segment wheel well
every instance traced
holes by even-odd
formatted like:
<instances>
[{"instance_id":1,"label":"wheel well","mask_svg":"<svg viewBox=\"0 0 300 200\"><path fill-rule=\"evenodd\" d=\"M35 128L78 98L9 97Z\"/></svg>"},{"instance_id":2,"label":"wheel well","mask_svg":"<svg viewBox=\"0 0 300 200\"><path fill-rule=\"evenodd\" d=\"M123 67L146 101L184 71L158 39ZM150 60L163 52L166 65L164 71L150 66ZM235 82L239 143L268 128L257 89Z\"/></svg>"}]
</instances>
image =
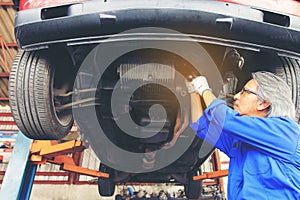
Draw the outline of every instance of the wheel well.
<instances>
[{"instance_id":1,"label":"wheel well","mask_svg":"<svg viewBox=\"0 0 300 200\"><path fill-rule=\"evenodd\" d=\"M48 59L51 63L49 64L54 67L55 71L54 80L54 88L56 89L63 90L60 92L67 92L73 90L73 87L76 76L78 70L74 65L74 61L73 63L72 57L67 49L59 46L60 47L50 48L48 49L43 51L43 54L50 58Z\"/></svg>"}]
</instances>

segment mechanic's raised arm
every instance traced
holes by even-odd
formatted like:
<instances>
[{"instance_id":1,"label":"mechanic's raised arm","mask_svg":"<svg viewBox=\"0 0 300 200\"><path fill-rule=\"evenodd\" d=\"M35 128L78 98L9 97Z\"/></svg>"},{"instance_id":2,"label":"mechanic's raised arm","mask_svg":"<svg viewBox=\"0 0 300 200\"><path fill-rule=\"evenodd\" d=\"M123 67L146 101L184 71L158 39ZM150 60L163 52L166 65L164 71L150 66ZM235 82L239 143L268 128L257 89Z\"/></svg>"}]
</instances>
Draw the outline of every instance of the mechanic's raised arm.
<instances>
[{"instance_id":1,"label":"mechanic's raised arm","mask_svg":"<svg viewBox=\"0 0 300 200\"><path fill-rule=\"evenodd\" d=\"M216 99L216 98L209 86L205 77L204 76L200 76L196 78L190 83L187 83L187 88L188 86L189 93L191 93L191 119L193 123L195 122L202 116L203 112L203 104L202 106L200 95L202 96L205 104L205 107L208 107L213 100Z\"/></svg>"},{"instance_id":2,"label":"mechanic's raised arm","mask_svg":"<svg viewBox=\"0 0 300 200\"><path fill-rule=\"evenodd\" d=\"M225 115L224 114L227 107L223 102L219 102L213 103L216 98L212 91L209 87L206 78L200 75L191 82L186 83L188 91L191 95L191 119L192 123L190 125L197 135L199 137L216 147L228 155L229 152L232 146L233 141L232 136L221 134L222 130L221 130L219 125L215 126L214 127L215 123L210 124L213 116L217 116L216 120L221 124L223 124ZM203 109L206 107L210 107L211 108L205 111ZM204 101L205 106L201 104ZM203 99L201 102L201 95ZM212 106L214 108L211 110ZM202 120L199 119L202 118Z\"/></svg>"},{"instance_id":3,"label":"mechanic's raised arm","mask_svg":"<svg viewBox=\"0 0 300 200\"><path fill-rule=\"evenodd\" d=\"M203 114L203 107L201 102L200 95L196 93L191 93L190 97L191 99L191 119L192 123L195 123Z\"/></svg>"}]
</instances>

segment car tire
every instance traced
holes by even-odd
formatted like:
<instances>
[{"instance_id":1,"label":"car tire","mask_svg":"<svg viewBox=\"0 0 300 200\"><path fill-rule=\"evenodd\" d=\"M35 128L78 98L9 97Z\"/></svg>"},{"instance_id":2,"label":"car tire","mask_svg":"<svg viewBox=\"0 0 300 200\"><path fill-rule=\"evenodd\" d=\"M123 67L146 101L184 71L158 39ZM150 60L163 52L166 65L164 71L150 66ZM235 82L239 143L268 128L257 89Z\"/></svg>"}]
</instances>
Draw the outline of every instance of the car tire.
<instances>
[{"instance_id":1,"label":"car tire","mask_svg":"<svg viewBox=\"0 0 300 200\"><path fill-rule=\"evenodd\" d=\"M111 176L113 175L114 171L115 170L101 163L100 164L99 171L105 173L109 174L109 178L105 178L101 177L98 178L98 190L100 195L108 197L113 195L115 191L115 187L116 185L113 181Z\"/></svg>"},{"instance_id":2,"label":"car tire","mask_svg":"<svg viewBox=\"0 0 300 200\"><path fill-rule=\"evenodd\" d=\"M280 59L281 66L275 68L275 73L279 76L284 80L285 80L290 87L292 91L292 96L294 104L295 102L296 114L296 120L300 125L300 60L292 58L284 57L279 57Z\"/></svg>"},{"instance_id":3,"label":"car tire","mask_svg":"<svg viewBox=\"0 0 300 200\"><path fill-rule=\"evenodd\" d=\"M193 171L189 173L188 174L188 183L184 185L184 189L186 197L189 199L198 199L200 197L202 189L202 180L198 181L194 181L192 177L198 174L197 172L199 171Z\"/></svg>"},{"instance_id":4,"label":"car tire","mask_svg":"<svg viewBox=\"0 0 300 200\"><path fill-rule=\"evenodd\" d=\"M26 136L33 139L60 139L68 134L73 124L72 110L61 113L57 113L54 100L54 87L55 65L54 58L50 57L49 52L39 51L20 51L16 57L13 64L10 75L9 88L10 105L13 116L16 123L21 132ZM56 59L61 61L58 57Z\"/></svg>"}]
</instances>

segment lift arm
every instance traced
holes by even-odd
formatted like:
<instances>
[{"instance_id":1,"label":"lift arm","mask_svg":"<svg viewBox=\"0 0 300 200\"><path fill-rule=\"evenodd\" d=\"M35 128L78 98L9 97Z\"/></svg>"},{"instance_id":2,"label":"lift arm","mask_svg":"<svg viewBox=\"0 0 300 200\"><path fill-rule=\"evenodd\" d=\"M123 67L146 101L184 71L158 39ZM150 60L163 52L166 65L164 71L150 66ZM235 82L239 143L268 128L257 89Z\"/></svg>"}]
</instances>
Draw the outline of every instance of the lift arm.
<instances>
[{"instance_id":1,"label":"lift arm","mask_svg":"<svg viewBox=\"0 0 300 200\"><path fill-rule=\"evenodd\" d=\"M227 170L222 170L218 171L210 172L202 174L203 175L195 176L194 175L193 180L198 181L198 180L209 179L224 177L228 175L228 170L226 169Z\"/></svg>"},{"instance_id":2,"label":"lift arm","mask_svg":"<svg viewBox=\"0 0 300 200\"><path fill-rule=\"evenodd\" d=\"M36 141L38 140L32 142L31 148L31 152L30 161L35 164L44 164L48 162L53 164L60 165L60 169L66 171L90 176L97 177L109 178L109 174L100 172L95 170L93 170L79 166L77 166L73 158L65 154L83 151L86 148L83 142L75 140L70 141L62 143L58 143L57 141Z\"/></svg>"}]
</instances>

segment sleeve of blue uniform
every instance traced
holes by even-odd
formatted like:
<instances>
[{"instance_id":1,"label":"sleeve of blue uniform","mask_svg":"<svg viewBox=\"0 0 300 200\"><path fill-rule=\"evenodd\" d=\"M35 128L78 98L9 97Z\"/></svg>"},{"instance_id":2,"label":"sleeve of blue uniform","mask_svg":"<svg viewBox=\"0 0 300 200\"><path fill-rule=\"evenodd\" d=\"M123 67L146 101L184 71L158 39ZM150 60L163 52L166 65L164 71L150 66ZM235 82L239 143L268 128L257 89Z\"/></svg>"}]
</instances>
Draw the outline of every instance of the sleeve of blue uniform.
<instances>
[{"instance_id":1,"label":"sleeve of blue uniform","mask_svg":"<svg viewBox=\"0 0 300 200\"><path fill-rule=\"evenodd\" d=\"M210 104L208 108L206 108L203 114L199 119L197 122L193 123L190 124L191 127L197 135L199 137L205 141L219 149L228 155L229 152L232 146L233 141L233 137L232 135L224 134L222 133L226 115L228 107L226 106L225 102L217 99Z\"/></svg>"},{"instance_id":2,"label":"sleeve of blue uniform","mask_svg":"<svg viewBox=\"0 0 300 200\"><path fill-rule=\"evenodd\" d=\"M258 150L274 157L288 161L293 158L293 156L297 150L297 146L299 135L299 127L296 123L289 119L281 117L275 117L261 118L257 117L241 116L237 115L235 111L228 109L227 112L223 128L223 132L236 138L250 145Z\"/></svg>"}]
</instances>

